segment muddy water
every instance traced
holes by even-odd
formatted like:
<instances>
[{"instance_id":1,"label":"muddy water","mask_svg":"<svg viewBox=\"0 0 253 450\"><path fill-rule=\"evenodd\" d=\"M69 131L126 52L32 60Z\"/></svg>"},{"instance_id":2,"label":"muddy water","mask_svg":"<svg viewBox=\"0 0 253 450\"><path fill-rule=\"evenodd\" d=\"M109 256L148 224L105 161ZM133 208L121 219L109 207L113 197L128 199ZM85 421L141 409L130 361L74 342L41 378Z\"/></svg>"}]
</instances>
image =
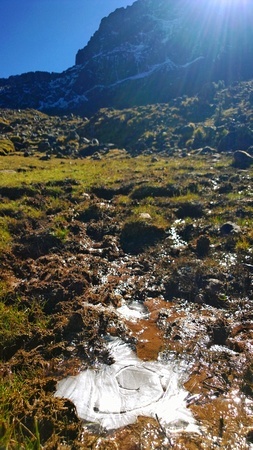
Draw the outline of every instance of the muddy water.
<instances>
[{"instance_id":1,"label":"muddy water","mask_svg":"<svg viewBox=\"0 0 253 450\"><path fill-rule=\"evenodd\" d=\"M145 319L141 319L134 321L126 320L126 324L131 331L132 335L136 340L136 348L137 356L144 361L149 361L156 360L159 354L164 348L164 340L163 333L157 326L157 321L160 309L169 305L163 300L159 298L155 299L147 299L144 304L147 308L149 312L149 317Z\"/></svg>"},{"instance_id":2,"label":"muddy water","mask_svg":"<svg viewBox=\"0 0 253 450\"><path fill-rule=\"evenodd\" d=\"M174 304L165 301L162 297L148 298L142 303L132 301L118 308L119 314L136 343L136 356L122 353L119 365L109 366L109 372L102 372L102 378L98 380L101 390L99 396L100 406L89 404L89 414L83 416L86 420L97 422L100 409L103 414L101 422L105 429L115 428L108 438L103 438L100 445L98 440L95 448L146 449L164 449L168 448L185 449L251 449L250 437L253 426L253 402L241 392L241 381L240 377L243 373L245 360L241 355L223 345L216 344L217 336L214 338L215 333L222 333L221 326L211 307L201 307L197 305ZM159 383L159 368L155 366L157 360L163 361L170 370L165 377L176 377L170 386L165 384L165 392L171 388L173 400L165 406L165 417L155 408L162 394L157 391ZM120 402L119 412L115 415L118 399L112 400L117 387L110 385L113 376L120 377L120 391L123 388L124 408ZM60 388L57 395L71 398L74 403L81 397L78 391L73 392L80 380L76 378L75 385L68 386L67 392ZM154 400L152 407L141 409L142 401L147 405L151 402L146 395L149 389ZM85 378L85 391L92 382L92 394L95 398L95 382ZM84 441L93 435L88 427L84 424ZM130 405L129 392L137 398L138 407ZM107 376L108 380L104 388L102 382ZM181 366L174 362L181 358ZM170 415L169 423L163 418ZM110 399L108 408L107 403L108 394ZM183 400L179 405L178 396ZM88 402L85 396L81 401ZM156 388L153 393L152 382ZM216 331L210 334L210 328ZM125 396L128 395L127 406ZM151 365L145 366L145 361ZM139 364L142 360L140 371ZM94 410L97 415L93 416ZM98 371L96 377L100 376Z\"/></svg>"},{"instance_id":3,"label":"muddy water","mask_svg":"<svg viewBox=\"0 0 253 450\"><path fill-rule=\"evenodd\" d=\"M93 310L99 314L104 313L109 320L107 327L103 332L103 338L106 342L118 336L119 329L124 330L121 337L134 346L135 358L129 360L125 357L126 366L108 366L112 373L108 378L108 368L104 368L107 379L107 391L112 393L109 381L114 377L116 381L116 390L124 391L124 395L131 393L141 402L148 403L144 386L148 384L147 370L151 370L151 378L156 386L160 381L155 364L159 362L172 369L173 376L177 374L176 381L177 392L185 394L180 408L189 412L188 420L182 416L173 423L173 416L169 424L157 412L154 408L142 410L128 405L130 411L135 410L134 420L114 423L113 427L107 421L108 417L115 413L123 417L126 409L120 401L118 410L107 408L100 373L101 366L96 367L97 375L99 379L101 404L89 403L89 425L85 417L82 439L83 448L102 449L172 449L251 449L253 438L253 405L251 392L252 384L250 366L252 351L250 301L241 302L241 311L221 309L199 302L195 303L174 298L172 302L165 300L163 281L155 279L154 272L147 269L142 260L127 255L106 263L106 269L98 265L96 284L89 288L90 302L88 295L83 306L88 311ZM94 418L93 412L107 415L101 419L99 427L95 425L98 416ZM153 396L159 401L161 397L158 391L149 386ZM194 430L189 428L189 416L197 426ZM70 390L75 397L76 391L71 383ZM173 411L172 403L167 408L167 413ZM165 261L167 259L166 249L162 249ZM134 385L127 385L131 377ZM86 385L95 383L86 379ZM165 392L169 386L165 384L163 388ZM161 294L154 295L160 288ZM145 396L137 396L145 392Z\"/></svg>"},{"instance_id":4,"label":"muddy water","mask_svg":"<svg viewBox=\"0 0 253 450\"><path fill-rule=\"evenodd\" d=\"M186 389L193 395L189 406L198 420L201 437L195 437L196 442L199 442L200 448L207 449L223 448L232 449L253 449L253 444L248 440L252 433L253 421L253 402L243 394L238 387L240 383L230 366L224 367L223 359L235 361L242 372L244 361L237 353L223 346L213 345L209 341L209 358L216 360L216 367L212 367L211 362L207 363L203 358L203 367L199 359L198 366L193 369L190 363L189 368L189 377L185 384ZM216 321L212 317L212 310L207 308L202 313L202 320L197 320L191 312L177 308L171 303L166 302L162 298L148 299L144 303L150 313L148 318L135 321L126 321L137 341L136 349L138 357L144 360L156 360L168 346L169 341L171 349L183 351L182 345L175 342L185 340L185 349L196 346L204 346L209 339L205 333L205 322ZM166 317L170 324L182 323L180 340L176 334L170 343L169 335L164 332L164 327L158 326L161 315ZM168 443L168 448L173 447L173 443L178 448L198 448L191 444L189 435L184 444L180 445L178 436L171 439ZM198 342L193 343L197 336L199 338ZM165 441L159 444L165 446ZM188 342L191 336L193 341ZM184 447L188 439L187 447Z\"/></svg>"}]
</instances>

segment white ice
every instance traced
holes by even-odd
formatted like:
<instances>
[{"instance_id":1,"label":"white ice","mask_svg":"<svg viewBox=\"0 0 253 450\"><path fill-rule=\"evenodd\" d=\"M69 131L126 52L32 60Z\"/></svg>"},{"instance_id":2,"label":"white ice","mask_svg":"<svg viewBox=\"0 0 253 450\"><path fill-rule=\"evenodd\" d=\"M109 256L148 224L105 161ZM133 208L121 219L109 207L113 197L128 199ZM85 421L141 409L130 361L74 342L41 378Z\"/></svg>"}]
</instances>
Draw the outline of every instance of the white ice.
<instances>
[{"instance_id":1,"label":"white ice","mask_svg":"<svg viewBox=\"0 0 253 450\"><path fill-rule=\"evenodd\" d=\"M137 321L135 320L142 319L146 319L150 316L148 310L143 304L136 301L132 301L131 303L127 304L123 304L121 307L117 308L117 313L121 316L128 320Z\"/></svg>"},{"instance_id":2,"label":"white ice","mask_svg":"<svg viewBox=\"0 0 253 450\"><path fill-rule=\"evenodd\" d=\"M160 362L144 362L138 359L134 352L128 346L117 339L110 344L111 353L115 361L112 365L104 365L98 370L87 369L76 376L70 376L58 382L57 389L55 396L69 399L75 404L79 418L92 422L98 423L103 427L109 430L118 428L135 422L138 416L147 416L156 418L165 429L172 431L184 430L194 432L199 432L199 428L191 412L187 407L186 397L188 393L180 384L181 377L179 366L171 363L164 364Z\"/></svg>"}]
</instances>

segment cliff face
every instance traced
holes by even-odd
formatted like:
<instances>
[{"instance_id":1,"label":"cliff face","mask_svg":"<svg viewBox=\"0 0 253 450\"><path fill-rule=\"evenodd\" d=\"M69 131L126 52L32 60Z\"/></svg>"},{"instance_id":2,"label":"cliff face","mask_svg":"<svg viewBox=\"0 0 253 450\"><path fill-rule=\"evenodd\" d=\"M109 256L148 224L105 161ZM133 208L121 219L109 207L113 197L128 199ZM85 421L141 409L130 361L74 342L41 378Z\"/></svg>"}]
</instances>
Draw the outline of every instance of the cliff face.
<instances>
[{"instance_id":1,"label":"cliff face","mask_svg":"<svg viewBox=\"0 0 253 450\"><path fill-rule=\"evenodd\" d=\"M35 73L12 77L6 80L0 80L0 107L29 107L49 111L73 111L87 113L93 112L100 107L110 106L123 107L156 102L165 102L169 99L185 93L189 94L197 91L204 83L221 79L227 82L253 77L253 7L251 2L239 2L232 0L223 3L218 0L177 0L137 0L132 6L118 9L102 20L99 28L85 48L79 50L76 56L76 65L60 74Z\"/></svg>"}]
</instances>

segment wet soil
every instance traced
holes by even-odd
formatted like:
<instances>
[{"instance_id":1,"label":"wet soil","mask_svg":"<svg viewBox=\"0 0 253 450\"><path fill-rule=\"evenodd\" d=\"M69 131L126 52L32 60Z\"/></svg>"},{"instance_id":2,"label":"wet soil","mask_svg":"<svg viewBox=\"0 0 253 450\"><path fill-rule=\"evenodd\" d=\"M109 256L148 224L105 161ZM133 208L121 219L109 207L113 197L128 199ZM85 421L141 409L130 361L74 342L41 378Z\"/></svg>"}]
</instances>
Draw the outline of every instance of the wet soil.
<instances>
[{"instance_id":1,"label":"wet soil","mask_svg":"<svg viewBox=\"0 0 253 450\"><path fill-rule=\"evenodd\" d=\"M119 169L117 182L94 183L89 193L75 188L80 182L72 178L29 184L24 183L18 187L0 185L0 221L8 219L8 231L11 235L11 244L2 251L4 237L0 236L0 284L1 300L7 312L13 309L15 318L8 329L6 324L0 342L0 369L3 386L8 386L12 393L3 407L0 429L0 448L23 449L25 439L31 439L31 448L56 449L126 450L201 449L249 450L253 448L253 300L252 167L234 167L231 154L221 154L216 150L223 128L217 125L215 141L203 143L216 148L180 149L180 134L168 130L168 122L161 120L161 146L158 141L157 112L165 108L163 119L171 114L170 106L156 107L154 127L154 141L144 146L147 151L145 176L138 172L138 158L136 158L135 178L123 180ZM199 425L200 433L171 432L163 428L158 419L139 417L135 424L109 432L94 424L79 420L72 402L54 396L57 382L68 375L75 375L88 368L96 368L114 363L106 344L110 337L116 337L130 345L140 359L147 361L159 359L170 365L171 357L186 361L187 369L185 387L189 393L187 404ZM4 133L15 145L15 151L22 151L28 177L33 168L29 159L33 153L44 166L55 158L81 158L91 154L104 164L104 160L110 157L110 149L85 139L88 124L76 117L50 118L42 113L2 111L4 125L11 125ZM119 313L122 306L133 307L133 303L146 313L134 319ZM164 177L174 159L179 159L171 184ZM20 173L25 168L23 162L20 168L0 170L1 177ZM123 149L117 156L118 167L131 157ZM156 210L167 222L161 226L151 214ZM252 108L244 102L248 120L252 122ZM142 214L133 216L132 209L142 206ZM233 110L232 125L238 120L237 110ZM95 124L98 133L104 122L98 120ZM229 116L220 123L228 128ZM79 138L70 134L78 128ZM152 208L145 213L149 198ZM240 101L239 97L231 97L231 102ZM11 421L4 420L7 410ZM110 121L108 136L114 127ZM147 107L142 111L146 122ZM134 140L129 147L137 149ZM206 169L201 168L204 160Z\"/></svg>"},{"instance_id":2,"label":"wet soil","mask_svg":"<svg viewBox=\"0 0 253 450\"><path fill-rule=\"evenodd\" d=\"M41 447L47 449L119 449L123 450L152 449L251 449L253 444L253 366L252 362L253 340L253 290L252 286L253 268L252 244L243 249L237 244L239 230L232 221L222 230L220 223L211 223L208 218L207 207L212 211L213 205L204 198L198 209L203 211L202 215L190 217L187 204L184 210L186 215L182 220L182 204L179 221L177 215L178 205L174 205L174 221L169 230L163 231L153 226L149 228L148 218L144 219L145 226L126 232L121 214L116 208L118 193L109 199L101 198L97 194L86 200L85 214L68 211L68 235L64 240L50 232L53 213L40 220L20 216L12 228L13 244L7 251L1 253L1 283L5 285L5 304L9 307L18 303L18 311L28 312L28 328L7 342L0 343L1 371L4 380L13 380L16 375L27 376L26 396L13 397L13 417L24 435L34 435L38 425ZM87 368L97 368L102 364L112 364L113 360L107 349L106 340L111 336L119 337L136 351L139 358L145 361L160 359L169 363L172 356L186 361L188 367L185 388L189 391L188 406L199 424L200 433L169 432L155 419L140 417L136 423L118 430L107 432L95 425L79 420L73 404L67 400L54 397L57 382L68 375L74 375ZM238 172L238 184L234 184L234 191L245 190L245 197L225 207L221 193L218 199L227 212L227 218L232 220L236 211L243 211L249 221L251 196L249 189L249 172ZM120 314L118 310L123 305L131 305L133 301L146 311L143 317L133 320ZM44 200L26 191L26 195L32 202ZM246 223L241 232L251 233ZM232 172L228 176L232 177L234 168L226 166L226 170ZM10 193L1 191L2 200ZM219 189L224 188L227 182L220 182ZM167 208L166 200L162 198L160 202ZM6 433L2 426L1 434Z\"/></svg>"}]
</instances>

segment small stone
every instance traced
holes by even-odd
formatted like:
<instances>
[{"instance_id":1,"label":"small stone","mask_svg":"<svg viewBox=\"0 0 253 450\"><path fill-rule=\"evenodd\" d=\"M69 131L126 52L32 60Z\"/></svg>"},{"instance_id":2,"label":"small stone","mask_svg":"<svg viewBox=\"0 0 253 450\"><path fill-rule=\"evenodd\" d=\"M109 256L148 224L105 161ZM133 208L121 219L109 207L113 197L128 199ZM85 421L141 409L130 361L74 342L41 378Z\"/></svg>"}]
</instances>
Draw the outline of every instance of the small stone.
<instances>
[{"instance_id":1,"label":"small stone","mask_svg":"<svg viewBox=\"0 0 253 450\"><path fill-rule=\"evenodd\" d=\"M151 217L149 213L140 213L140 216L139 214L140 219L147 220L151 220Z\"/></svg>"},{"instance_id":2,"label":"small stone","mask_svg":"<svg viewBox=\"0 0 253 450\"><path fill-rule=\"evenodd\" d=\"M233 233L239 233L241 232L241 228L239 226L232 222L227 222L220 227L220 231L221 235L227 235Z\"/></svg>"}]
</instances>

